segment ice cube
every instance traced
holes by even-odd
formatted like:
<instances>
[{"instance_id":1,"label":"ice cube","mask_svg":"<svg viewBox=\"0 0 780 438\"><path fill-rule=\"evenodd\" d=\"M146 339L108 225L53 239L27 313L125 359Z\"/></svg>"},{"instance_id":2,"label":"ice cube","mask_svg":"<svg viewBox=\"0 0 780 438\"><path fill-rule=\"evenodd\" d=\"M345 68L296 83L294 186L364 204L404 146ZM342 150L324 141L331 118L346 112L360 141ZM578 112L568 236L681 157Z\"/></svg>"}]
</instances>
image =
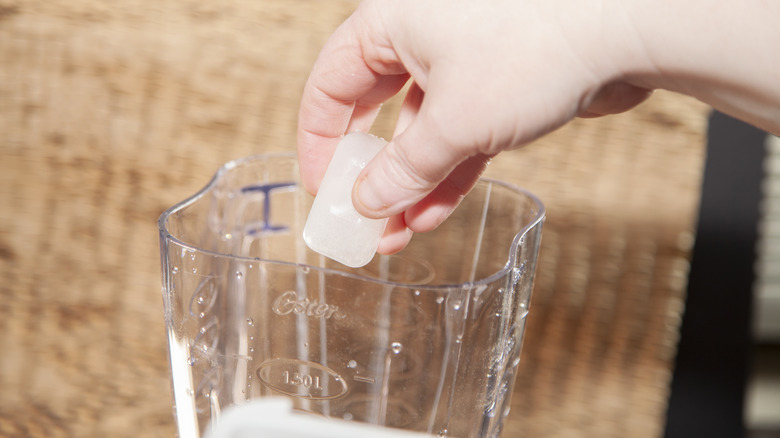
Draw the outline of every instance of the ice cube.
<instances>
[{"instance_id":1,"label":"ice cube","mask_svg":"<svg viewBox=\"0 0 780 438\"><path fill-rule=\"evenodd\" d=\"M352 268L364 266L371 261L376 251L387 223L387 219L370 219L361 215L354 209L351 196L353 186L360 172L367 164L387 143L383 140L365 133L355 132L343 136L330 162L312 206L303 231L304 240L310 249Z\"/></svg>"}]
</instances>

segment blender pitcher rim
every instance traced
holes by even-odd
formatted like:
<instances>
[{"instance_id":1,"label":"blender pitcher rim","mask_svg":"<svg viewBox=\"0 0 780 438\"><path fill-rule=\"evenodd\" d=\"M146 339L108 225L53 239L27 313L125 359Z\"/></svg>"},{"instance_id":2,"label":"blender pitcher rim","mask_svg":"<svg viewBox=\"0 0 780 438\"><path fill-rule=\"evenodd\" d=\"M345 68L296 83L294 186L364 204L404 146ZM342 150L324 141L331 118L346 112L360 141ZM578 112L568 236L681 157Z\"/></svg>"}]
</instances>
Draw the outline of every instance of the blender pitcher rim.
<instances>
[{"instance_id":1,"label":"blender pitcher rim","mask_svg":"<svg viewBox=\"0 0 780 438\"><path fill-rule=\"evenodd\" d=\"M159 233L164 241L171 241L182 247L200 252L208 255L246 261L270 263L311 269L330 274L383 284L414 287L418 289L441 290L488 284L505 275L511 267L523 237L532 229L545 220L545 207L538 197L526 189L503 181L487 177L480 177L479 181L501 186L522 194L531 200L538 209L533 219L524 224L514 236L510 246L507 261L502 268L491 274L477 280L459 283L432 285L427 285L386 280L350 272L329 268L294 262L256 257L248 257L207 250L185 242L169 232L166 224L169 217L194 203L207 194L222 176L240 165L250 163L262 159L277 158L296 158L295 153L285 152L270 152L251 155L229 161L220 166L209 181L199 190L168 208L161 214L157 221ZM296 180L296 186L301 183Z\"/></svg>"}]
</instances>

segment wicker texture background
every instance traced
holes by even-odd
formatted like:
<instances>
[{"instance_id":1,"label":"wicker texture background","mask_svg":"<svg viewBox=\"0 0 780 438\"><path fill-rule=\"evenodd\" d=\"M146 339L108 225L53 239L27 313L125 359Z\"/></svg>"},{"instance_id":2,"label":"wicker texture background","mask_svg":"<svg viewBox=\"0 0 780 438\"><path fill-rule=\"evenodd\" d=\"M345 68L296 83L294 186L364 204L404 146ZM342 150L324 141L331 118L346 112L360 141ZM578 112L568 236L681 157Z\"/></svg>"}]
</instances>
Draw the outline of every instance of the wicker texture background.
<instances>
[{"instance_id":1,"label":"wicker texture background","mask_svg":"<svg viewBox=\"0 0 780 438\"><path fill-rule=\"evenodd\" d=\"M356 5L354 1L277 0L167 1L133 0L0 0L0 321L0 436L23 437L171 437L174 433L161 303L156 219L164 209L203 186L223 161L264 151L293 149L299 92L322 42ZM504 437L656 437L661 431L679 323L701 175L707 107L690 99L662 92L629 114L596 120L578 121L522 150L498 156L488 173L536 191L548 207L537 285L511 414ZM375 132L387 136L391 131L395 100Z\"/></svg>"}]
</instances>

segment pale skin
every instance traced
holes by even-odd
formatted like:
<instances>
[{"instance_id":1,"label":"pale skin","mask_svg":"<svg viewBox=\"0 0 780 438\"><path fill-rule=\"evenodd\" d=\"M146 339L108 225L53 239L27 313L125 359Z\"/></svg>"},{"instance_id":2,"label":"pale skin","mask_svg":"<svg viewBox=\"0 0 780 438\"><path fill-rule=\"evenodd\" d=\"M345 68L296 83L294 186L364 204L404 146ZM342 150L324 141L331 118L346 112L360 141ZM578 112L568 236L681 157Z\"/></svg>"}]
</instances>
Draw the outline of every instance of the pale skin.
<instances>
[{"instance_id":1,"label":"pale skin","mask_svg":"<svg viewBox=\"0 0 780 438\"><path fill-rule=\"evenodd\" d=\"M378 252L389 255L404 248L414 232L430 231L446 219L479 178L493 155L522 146L578 117L594 117L627 111L646 99L653 89L666 89L693 96L722 111L775 134L780 134L780 0L366 0L334 33L323 48L306 83L299 112L298 153L303 184L310 193L315 193L341 135L356 130L368 132L383 102L399 92L411 80L392 139L361 174L353 190L353 204L360 213L371 218L391 217Z\"/></svg>"}]
</instances>

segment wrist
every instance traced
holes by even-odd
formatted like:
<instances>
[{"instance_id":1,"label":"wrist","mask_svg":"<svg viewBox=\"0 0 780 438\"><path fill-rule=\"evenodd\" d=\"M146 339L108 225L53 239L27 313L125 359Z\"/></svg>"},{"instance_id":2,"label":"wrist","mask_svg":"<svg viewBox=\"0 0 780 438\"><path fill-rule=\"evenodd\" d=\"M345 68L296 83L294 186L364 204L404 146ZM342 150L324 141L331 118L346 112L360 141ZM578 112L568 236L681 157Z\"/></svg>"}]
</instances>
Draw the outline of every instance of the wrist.
<instances>
[{"instance_id":1,"label":"wrist","mask_svg":"<svg viewBox=\"0 0 780 438\"><path fill-rule=\"evenodd\" d=\"M722 111L774 132L780 131L780 85L776 82L780 74L780 66L774 53L780 45L780 2L756 0L735 1L731 0L627 0L621 2L628 26L619 31L627 41L633 41L627 63L623 65L623 79L633 85L649 88L662 88L692 96Z\"/></svg>"}]
</instances>

